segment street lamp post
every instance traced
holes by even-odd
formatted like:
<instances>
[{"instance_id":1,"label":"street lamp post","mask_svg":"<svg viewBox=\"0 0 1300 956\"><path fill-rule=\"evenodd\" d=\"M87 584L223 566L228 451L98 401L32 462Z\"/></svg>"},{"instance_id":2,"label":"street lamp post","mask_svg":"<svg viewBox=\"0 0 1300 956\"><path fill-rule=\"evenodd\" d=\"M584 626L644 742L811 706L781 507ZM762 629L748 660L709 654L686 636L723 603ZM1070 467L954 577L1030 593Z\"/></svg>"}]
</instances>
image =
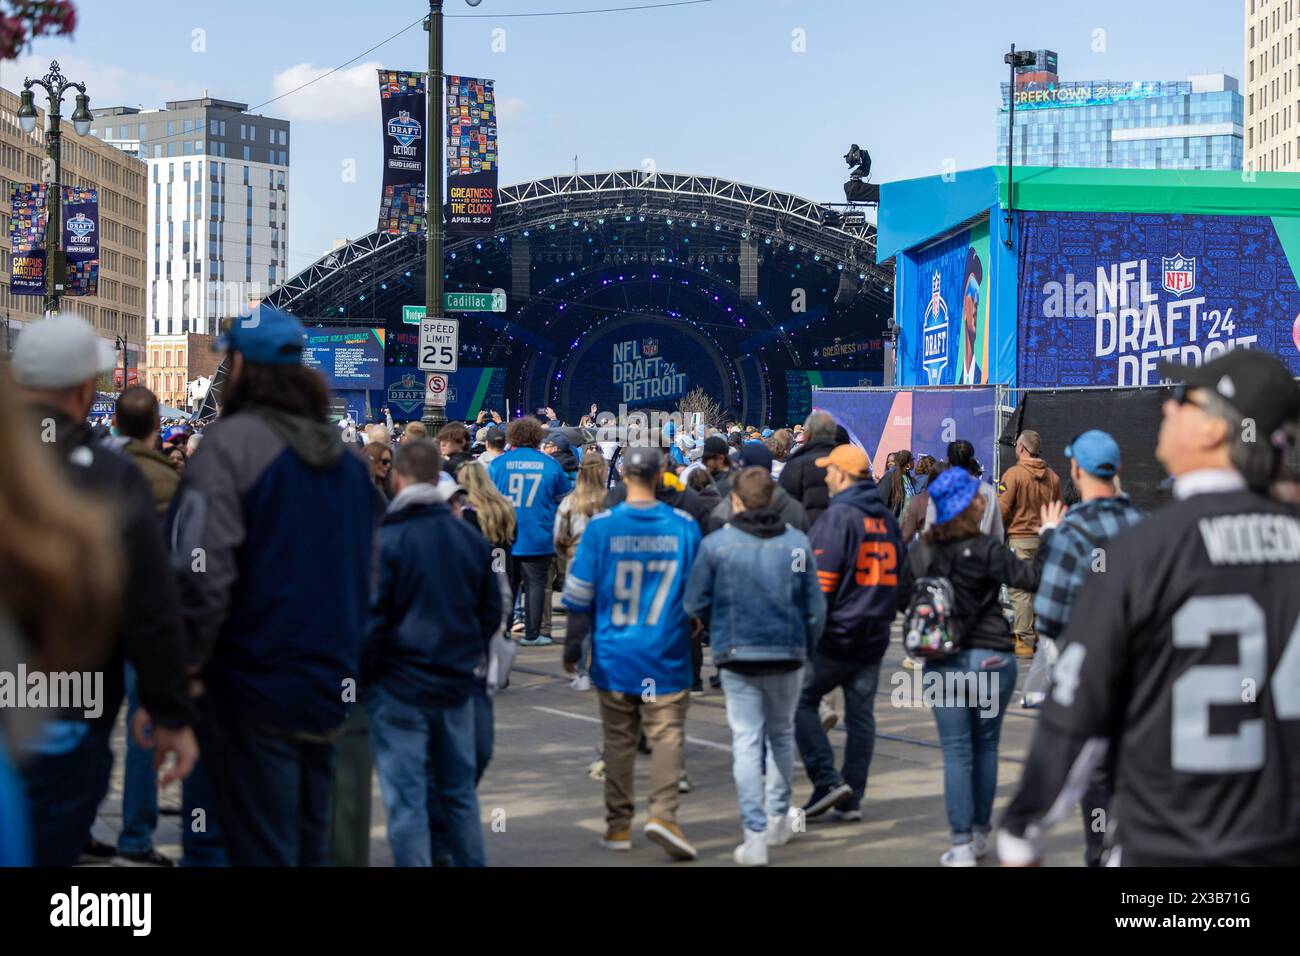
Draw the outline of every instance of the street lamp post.
<instances>
[{"instance_id":1,"label":"street lamp post","mask_svg":"<svg viewBox=\"0 0 1300 956\"><path fill-rule=\"evenodd\" d=\"M429 0L429 15L423 27L429 32L426 136L426 316L431 318L441 315L443 304L443 257L442 234L443 157L442 138L443 68L443 0ZM446 422L444 407L430 403L427 388L422 420L433 432ZM469 6L476 7L482 0L466 0Z\"/></svg>"},{"instance_id":2,"label":"street lamp post","mask_svg":"<svg viewBox=\"0 0 1300 956\"><path fill-rule=\"evenodd\" d=\"M49 124L46 134L46 150L52 162L52 178L47 193L46 255L46 284L45 307L47 314L56 314L66 281L66 258L61 249L62 204L61 163L61 104L64 93L70 88L78 90L72 121L78 135L83 136L89 132L92 120L88 107L89 100L84 83L73 82L62 75L57 61L51 61L49 72L42 78L25 80L17 115L23 132L30 134L35 128L37 116L32 86L40 86L47 91Z\"/></svg>"},{"instance_id":3,"label":"street lamp post","mask_svg":"<svg viewBox=\"0 0 1300 956\"><path fill-rule=\"evenodd\" d=\"M427 97L426 152L426 316L432 318L441 314L443 290L442 211L443 175L442 121L443 77L443 0L429 0L430 14L424 26L429 34ZM433 404L427 389L422 419L432 434L446 422L443 406Z\"/></svg>"},{"instance_id":4,"label":"street lamp post","mask_svg":"<svg viewBox=\"0 0 1300 956\"><path fill-rule=\"evenodd\" d=\"M1008 249L1012 248L1013 242L1012 232L1014 203L1013 182L1014 138L1014 120L1015 76L1017 68L1036 65L1036 54L1032 51L1017 51L1013 43L1009 53L1004 56L1004 60L1009 66L1010 72L1008 94L1009 117L1008 138L1008 159L1007 170L1008 190L1007 205L1005 210L1006 236L1003 241Z\"/></svg>"}]
</instances>

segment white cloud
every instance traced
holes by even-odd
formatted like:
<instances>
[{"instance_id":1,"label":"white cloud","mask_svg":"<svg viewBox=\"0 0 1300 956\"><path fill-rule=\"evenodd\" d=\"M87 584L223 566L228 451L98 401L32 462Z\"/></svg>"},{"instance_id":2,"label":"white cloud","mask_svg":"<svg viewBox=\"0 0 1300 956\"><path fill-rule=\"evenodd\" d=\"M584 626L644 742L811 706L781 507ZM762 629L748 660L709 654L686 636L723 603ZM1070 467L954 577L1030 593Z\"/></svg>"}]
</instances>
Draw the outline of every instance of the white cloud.
<instances>
[{"instance_id":1,"label":"white cloud","mask_svg":"<svg viewBox=\"0 0 1300 956\"><path fill-rule=\"evenodd\" d=\"M62 74L72 80L86 84L92 108L122 105L161 109L164 101L201 95L201 91L176 83L174 79L149 75L115 66L107 66L73 56L57 56ZM47 55L38 56L28 53L14 60L0 63L0 86L19 93L24 79L42 77L48 72L51 58ZM38 90L38 105L44 108L44 94ZM65 99L67 113L71 111L71 95Z\"/></svg>"},{"instance_id":2,"label":"white cloud","mask_svg":"<svg viewBox=\"0 0 1300 956\"><path fill-rule=\"evenodd\" d=\"M513 121L522 117L527 113L528 105L524 99L517 97L497 96L496 100L497 104L498 121L502 124L509 124Z\"/></svg>"},{"instance_id":3,"label":"white cloud","mask_svg":"<svg viewBox=\"0 0 1300 956\"><path fill-rule=\"evenodd\" d=\"M379 115L378 72L381 63L369 62L344 69L326 76L330 68L303 63L279 72L273 78L273 96L280 96L293 90L297 91L269 105L268 109L273 115L296 121L318 121L343 123L376 121ZM297 89L312 80L318 80L305 88Z\"/></svg>"}]
</instances>

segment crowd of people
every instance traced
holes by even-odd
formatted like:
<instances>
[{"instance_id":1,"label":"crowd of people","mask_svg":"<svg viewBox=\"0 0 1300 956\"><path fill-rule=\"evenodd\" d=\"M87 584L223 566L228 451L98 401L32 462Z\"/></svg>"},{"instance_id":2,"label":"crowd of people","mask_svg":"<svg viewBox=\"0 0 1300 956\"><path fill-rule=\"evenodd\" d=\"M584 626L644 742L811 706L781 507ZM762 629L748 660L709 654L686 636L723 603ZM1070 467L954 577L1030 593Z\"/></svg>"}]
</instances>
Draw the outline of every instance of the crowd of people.
<instances>
[{"instance_id":1,"label":"crowd of people","mask_svg":"<svg viewBox=\"0 0 1300 956\"><path fill-rule=\"evenodd\" d=\"M877 476L869 455L823 410L788 430L716 422L606 437L592 413L568 427L550 410L509 420L487 411L472 423L329 422L324 380L302 364L303 328L291 315L265 307L221 337L228 372L219 418L203 429L161 421L157 399L141 386L122 391L110 427L87 419L97 381L115 359L83 321L63 315L24 328L0 386L0 445L7 452L0 513L0 669L104 674L101 705L42 714L0 709L0 863L174 865L154 847L159 785L181 780L182 865L366 865L371 778L378 775L396 864L481 866L488 862L476 788L493 757L493 709L519 649L553 645L577 693L594 692L601 717L606 849L632 850L637 753L650 753L650 792L643 837L680 861L699 855L676 817L690 786L683 755L691 701L705 691L705 646L725 701L741 835L734 861L759 866L819 816L851 824L871 813L869 787L882 663L901 626L907 666L941 690L931 704L942 753L949 866L973 866L991 850L1001 728L1024 663L1030 663L1019 705L1042 713L1020 788L1001 822L997 849L1006 864L1037 863L1044 831L1078 807L1089 863L1294 862L1300 855L1300 735L1300 636L1287 642L1299 612L1300 524L1293 493L1300 393L1282 364L1261 353L1238 350L1200 368L1165 367L1178 385L1165 410L1155 455L1172 476L1174 502L1148 517L1122 494L1119 443L1099 429L1074 436L1063 453L1068 483L1047 463L1036 431L1015 436L1015 464L989 482L969 440L949 442L943 460L899 448ZM124 701L127 719L122 831L113 847L91 837L112 767L111 735ZM1248 702L1228 685L1239 678L1261 688ZM842 721L846 732L839 761L827 733ZM1237 635L1238 652L1213 651L1221 634Z\"/></svg>"}]
</instances>

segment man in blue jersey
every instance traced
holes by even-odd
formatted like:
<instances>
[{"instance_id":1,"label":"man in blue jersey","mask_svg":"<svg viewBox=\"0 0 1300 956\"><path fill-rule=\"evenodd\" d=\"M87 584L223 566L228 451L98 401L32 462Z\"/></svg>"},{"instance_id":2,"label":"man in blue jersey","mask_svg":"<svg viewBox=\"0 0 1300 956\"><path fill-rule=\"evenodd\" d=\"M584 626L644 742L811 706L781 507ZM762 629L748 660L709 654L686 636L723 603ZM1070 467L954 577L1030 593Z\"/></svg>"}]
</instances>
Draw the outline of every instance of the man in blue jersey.
<instances>
[{"instance_id":1,"label":"man in blue jersey","mask_svg":"<svg viewBox=\"0 0 1300 956\"><path fill-rule=\"evenodd\" d=\"M517 579L524 591L525 629L524 646L542 646L554 643L550 636L542 633L543 602L551 600L547 585L548 571L555 554L553 535L554 521L559 501L572 490L563 469L557 461L538 450L545 430L539 421L531 417L514 420L506 429L506 439L512 449L492 461L488 472L496 487L511 503L516 512L517 536L512 553L518 569Z\"/></svg>"},{"instance_id":2,"label":"man in blue jersey","mask_svg":"<svg viewBox=\"0 0 1300 956\"><path fill-rule=\"evenodd\" d=\"M684 588L701 541L698 524L690 515L655 499L662 466L662 453L655 447L630 447L623 456L627 501L591 518L566 577L563 602L569 611L564 659L565 670L575 671L585 636L592 634L591 678L599 693L604 733L606 832L601 842L608 850L631 850L631 826L634 813L633 780L638 739L643 728L651 748L650 817L643 832L676 859L693 860L698 854L676 823L691 678L691 626L682 604Z\"/></svg>"}]
</instances>

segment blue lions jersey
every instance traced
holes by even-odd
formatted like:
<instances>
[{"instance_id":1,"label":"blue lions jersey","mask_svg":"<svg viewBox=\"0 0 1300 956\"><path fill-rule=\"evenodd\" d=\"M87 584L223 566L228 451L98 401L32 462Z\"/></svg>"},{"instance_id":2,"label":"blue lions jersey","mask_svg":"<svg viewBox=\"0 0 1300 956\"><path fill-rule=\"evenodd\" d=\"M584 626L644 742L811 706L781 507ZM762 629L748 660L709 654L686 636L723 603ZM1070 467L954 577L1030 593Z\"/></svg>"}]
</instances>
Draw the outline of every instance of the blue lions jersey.
<instances>
[{"instance_id":1,"label":"blue lions jersey","mask_svg":"<svg viewBox=\"0 0 1300 956\"><path fill-rule=\"evenodd\" d=\"M533 448L516 448L493 460L488 467L490 477L496 487L514 506L517 523L517 538L512 551L515 557L534 557L555 554L553 535L555 517L560 500L571 491L570 482L563 469L554 459Z\"/></svg>"},{"instance_id":2,"label":"blue lions jersey","mask_svg":"<svg viewBox=\"0 0 1300 956\"><path fill-rule=\"evenodd\" d=\"M700 542L699 525L690 515L661 502L641 506L625 503L594 517L588 524L566 576L563 603L572 611L594 614L591 675L594 685L604 690L640 695L652 686L655 693L667 694L689 689L692 683L690 622L681 601Z\"/></svg>"}]
</instances>

